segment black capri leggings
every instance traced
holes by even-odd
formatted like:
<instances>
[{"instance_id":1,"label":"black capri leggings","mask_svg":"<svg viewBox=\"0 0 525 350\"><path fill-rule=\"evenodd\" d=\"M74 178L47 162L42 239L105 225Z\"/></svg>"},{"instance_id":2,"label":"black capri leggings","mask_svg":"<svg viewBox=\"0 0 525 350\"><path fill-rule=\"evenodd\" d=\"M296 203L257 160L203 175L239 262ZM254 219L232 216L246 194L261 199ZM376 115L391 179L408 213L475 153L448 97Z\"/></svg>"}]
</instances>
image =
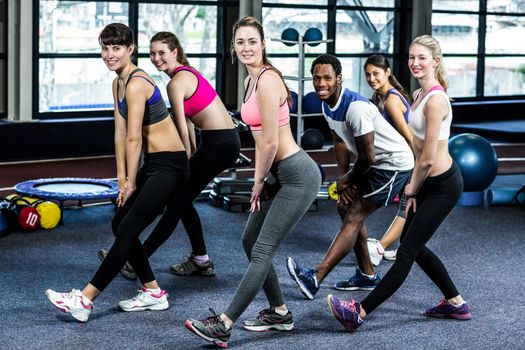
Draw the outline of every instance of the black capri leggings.
<instances>
[{"instance_id":1,"label":"black capri leggings","mask_svg":"<svg viewBox=\"0 0 525 350\"><path fill-rule=\"evenodd\" d=\"M197 151L189 160L190 166L187 190L182 193L174 193L162 217L144 243L144 248L148 257L152 255L171 235L181 219L191 242L193 255L207 255L200 218L193 204L193 200L205 189L212 179L235 162L239 155L240 149L240 141L237 129L233 129L207 130L201 130L201 144Z\"/></svg>"},{"instance_id":2,"label":"black capri leggings","mask_svg":"<svg viewBox=\"0 0 525 350\"><path fill-rule=\"evenodd\" d=\"M112 223L113 231L115 235L115 241L90 283L102 292L118 273L127 259L133 267L138 277L143 284L156 280L150 266L147 255L139 238L140 234L148 225L152 223L169 200L172 193L176 193L185 185L188 175L188 161L185 151L178 152L163 152L144 154L144 163L137 176L137 188L135 192L116 213Z\"/></svg>"},{"instance_id":3,"label":"black capri leggings","mask_svg":"<svg viewBox=\"0 0 525 350\"><path fill-rule=\"evenodd\" d=\"M463 188L463 182L459 168L453 163L449 170L437 176L427 178L416 196L417 202L417 211L408 213L406 221L401 237L401 244L397 251L396 260L375 289L360 303L368 315L393 294L404 282L415 261L443 293L446 300L460 295L442 262L426 245L441 224L460 198Z\"/></svg>"}]
</instances>

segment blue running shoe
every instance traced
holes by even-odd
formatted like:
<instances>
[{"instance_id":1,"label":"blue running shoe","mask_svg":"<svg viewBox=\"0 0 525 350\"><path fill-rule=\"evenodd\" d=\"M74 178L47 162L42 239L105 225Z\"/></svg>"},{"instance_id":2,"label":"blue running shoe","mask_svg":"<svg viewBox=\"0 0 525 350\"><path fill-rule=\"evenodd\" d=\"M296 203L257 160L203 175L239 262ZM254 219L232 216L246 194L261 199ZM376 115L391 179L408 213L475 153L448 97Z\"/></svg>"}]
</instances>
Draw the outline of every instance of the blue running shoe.
<instances>
[{"instance_id":1,"label":"blue running shoe","mask_svg":"<svg viewBox=\"0 0 525 350\"><path fill-rule=\"evenodd\" d=\"M356 273L347 280L337 282L334 286L335 289L344 291L363 290L373 290L377 285L380 281L380 277L378 273L375 274L373 278L371 278L365 275L358 269L356 269Z\"/></svg>"},{"instance_id":2,"label":"blue running shoe","mask_svg":"<svg viewBox=\"0 0 525 350\"><path fill-rule=\"evenodd\" d=\"M334 317L344 326L347 331L352 332L356 330L362 323L363 321L359 314L360 314L361 307L360 304L351 299L350 301L346 301L338 298L330 294L327 298L329 308Z\"/></svg>"},{"instance_id":3,"label":"blue running shoe","mask_svg":"<svg viewBox=\"0 0 525 350\"><path fill-rule=\"evenodd\" d=\"M294 260L290 256L286 260L286 266L288 271L290 275L297 284L302 294L308 299L313 300L315 295L319 289L315 277L316 269L311 269L299 267Z\"/></svg>"}]
</instances>

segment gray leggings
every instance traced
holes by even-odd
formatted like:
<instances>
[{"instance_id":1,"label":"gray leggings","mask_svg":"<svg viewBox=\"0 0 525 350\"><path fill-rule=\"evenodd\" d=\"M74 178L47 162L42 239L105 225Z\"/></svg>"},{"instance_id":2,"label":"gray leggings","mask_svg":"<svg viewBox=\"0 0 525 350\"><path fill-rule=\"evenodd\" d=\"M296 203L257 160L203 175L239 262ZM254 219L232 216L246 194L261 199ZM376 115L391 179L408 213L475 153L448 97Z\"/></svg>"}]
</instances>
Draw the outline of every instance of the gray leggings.
<instances>
[{"instance_id":1,"label":"gray leggings","mask_svg":"<svg viewBox=\"0 0 525 350\"><path fill-rule=\"evenodd\" d=\"M312 204L318 193L321 183L320 171L317 165L304 151L301 150L291 156L273 164L270 172L280 186L274 197L266 201L262 202L261 211L250 214L242 236L243 246L249 261L248 267L225 313L232 321L236 321L255 297L262 286L271 307L283 305L284 301L275 269L272 262L273 257L281 244L293 230L296 225Z\"/></svg>"}]
</instances>

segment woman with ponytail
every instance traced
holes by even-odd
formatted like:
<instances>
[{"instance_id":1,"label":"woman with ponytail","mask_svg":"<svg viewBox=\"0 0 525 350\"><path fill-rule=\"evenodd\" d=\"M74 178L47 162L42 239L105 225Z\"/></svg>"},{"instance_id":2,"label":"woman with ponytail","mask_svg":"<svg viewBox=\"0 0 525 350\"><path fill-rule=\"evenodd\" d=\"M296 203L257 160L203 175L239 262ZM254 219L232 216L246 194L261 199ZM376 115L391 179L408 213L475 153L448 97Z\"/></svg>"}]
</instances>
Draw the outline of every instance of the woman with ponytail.
<instances>
[{"instance_id":1,"label":"woman with ponytail","mask_svg":"<svg viewBox=\"0 0 525 350\"><path fill-rule=\"evenodd\" d=\"M185 324L188 329L204 339L226 348L232 331L233 323L240 317L262 288L268 300L269 307L262 310L257 316L243 322L243 327L250 331L265 331L270 330L291 331L294 327L292 314L287 308L272 260L277 250L288 236L316 198L321 182L319 170L315 162L298 146L293 137L290 126L289 101L290 94L281 74L266 58L264 31L259 21L253 17L245 17L236 22L233 29L232 51L241 64L245 65L248 75L244 83L245 94L241 108L241 115L244 122L250 126L255 143L255 162L254 185L252 189L250 214L241 239L249 263L242 279L226 310L218 316L213 310L213 315L204 320L188 319Z\"/></svg>"},{"instance_id":2,"label":"woman with ponytail","mask_svg":"<svg viewBox=\"0 0 525 350\"><path fill-rule=\"evenodd\" d=\"M235 162L240 153L240 138L228 111L212 86L198 71L191 67L177 36L170 32L159 32L152 37L150 43L150 60L157 69L167 74L171 79L167 86L167 92L171 106L172 116L180 133L189 158L190 171L187 189L184 196L173 196L163 215L144 244L145 251L149 257L169 238L180 220L183 224L190 240L192 251L185 261L171 266L170 271L177 275L215 276L214 265L207 252L200 218L192 202L215 177ZM200 130L200 146L196 146L195 127Z\"/></svg>"},{"instance_id":3,"label":"woman with ponytail","mask_svg":"<svg viewBox=\"0 0 525 350\"><path fill-rule=\"evenodd\" d=\"M398 249L396 261L373 291L360 303L353 300L345 301L329 294L328 301L331 312L348 331L353 331L360 326L365 318L399 289L407 277L415 261L439 289L443 295L443 299L435 306L426 309L425 314L431 317L467 320L472 317L470 305L463 299L449 275L443 263L426 245L460 198L463 188L461 173L449 153L448 146L452 116L452 110L446 90L448 86L439 42L428 34L414 39L409 49L409 58L408 63L412 76L417 79L421 87L414 94L414 102L409 113L409 122L413 135L413 148L415 156L415 164L411 179L404 189L407 200L407 218L401 237L401 244Z\"/></svg>"},{"instance_id":4,"label":"woman with ponytail","mask_svg":"<svg viewBox=\"0 0 525 350\"><path fill-rule=\"evenodd\" d=\"M412 141L413 136L408 125L408 116L410 108L410 99L409 94L393 74L388 60L384 55L375 54L367 58L364 65L365 76L368 83L373 90L372 101L378 108L384 117L404 138L412 150ZM405 223L406 198L401 196L398 213L388 229L380 240L372 238L368 238L368 247L373 265L377 266L383 258L390 260L395 260L396 254L396 250L384 251L390 246L399 239L402 230Z\"/></svg>"}]
</instances>

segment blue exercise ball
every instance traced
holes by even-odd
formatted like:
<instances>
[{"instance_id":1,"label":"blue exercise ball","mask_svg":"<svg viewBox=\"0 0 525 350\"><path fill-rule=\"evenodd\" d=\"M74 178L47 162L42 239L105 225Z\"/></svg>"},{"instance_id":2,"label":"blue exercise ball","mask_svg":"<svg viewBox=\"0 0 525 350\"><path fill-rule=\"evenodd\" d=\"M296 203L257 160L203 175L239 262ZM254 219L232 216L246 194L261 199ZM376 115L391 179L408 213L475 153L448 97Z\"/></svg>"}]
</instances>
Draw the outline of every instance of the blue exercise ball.
<instances>
[{"instance_id":1,"label":"blue exercise ball","mask_svg":"<svg viewBox=\"0 0 525 350\"><path fill-rule=\"evenodd\" d=\"M322 100L320 99L315 91L313 91L308 93L303 97L302 102L302 109L303 113L307 114L322 113Z\"/></svg>"},{"instance_id":2,"label":"blue exercise ball","mask_svg":"<svg viewBox=\"0 0 525 350\"><path fill-rule=\"evenodd\" d=\"M298 95L296 92L292 91L290 91L291 100L290 113L297 113L298 99Z\"/></svg>"},{"instance_id":3,"label":"blue exercise ball","mask_svg":"<svg viewBox=\"0 0 525 350\"><path fill-rule=\"evenodd\" d=\"M299 34L297 30L293 28L287 28L282 32L281 37L282 40L293 41L297 42L299 38ZM287 42L283 43L288 46L292 46L296 44L294 43L285 43Z\"/></svg>"},{"instance_id":4,"label":"blue exercise ball","mask_svg":"<svg viewBox=\"0 0 525 350\"><path fill-rule=\"evenodd\" d=\"M484 138L478 135L469 133L465 133L452 137L449 141L448 145L450 154L460 169L464 184L464 191L469 192L482 191L491 185L497 174L498 165L498 161L496 152L492 145Z\"/></svg>"},{"instance_id":5,"label":"blue exercise ball","mask_svg":"<svg viewBox=\"0 0 525 350\"><path fill-rule=\"evenodd\" d=\"M305 42L314 41L321 41L322 39L322 33L318 28L312 27L313 28L308 28L305 33L303 38ZM313 44L306 43L310 46L316 46L320 44L318 43L311 43Z\"/></svg>"}]
</instances>

